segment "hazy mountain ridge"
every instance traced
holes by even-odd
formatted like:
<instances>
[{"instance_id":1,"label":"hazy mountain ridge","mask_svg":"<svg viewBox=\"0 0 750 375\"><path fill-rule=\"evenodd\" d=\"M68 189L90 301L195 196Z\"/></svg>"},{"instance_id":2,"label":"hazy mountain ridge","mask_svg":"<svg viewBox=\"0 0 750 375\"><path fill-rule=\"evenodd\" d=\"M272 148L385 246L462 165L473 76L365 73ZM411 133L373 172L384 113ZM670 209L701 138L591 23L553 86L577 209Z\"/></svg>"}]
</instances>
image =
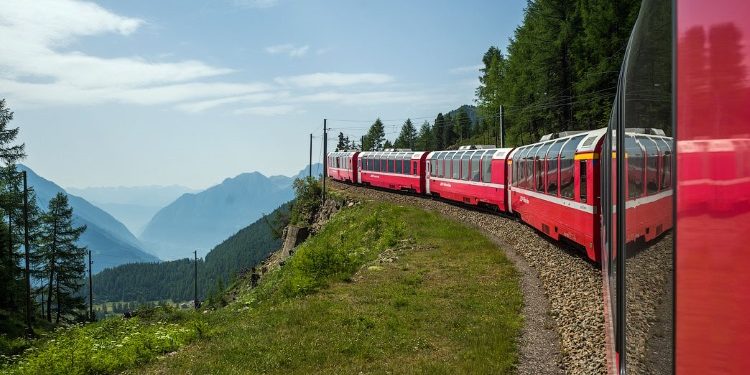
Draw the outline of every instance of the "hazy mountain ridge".
<instances>
[{"instance_id":1,"label":"hazy mountain ridge","mask_svg":"<svg viewBox=\"0 0 750 375\"><path fill-rule=\"evenodd\" d=\"M200 191L179 185L172 185L166 186L152 185L150 186L127 186L72 188L66 189L71 193L81 196L109 213L127 226L130 231L136 235L140 234L151 219L160 209L172 202L184 193Z\"/></svg>"},{"instance_id":2,"label":"hazy mountain ridge","mask_svg":"<svg viewBox=\"0 0 750 375\"><path fill-rule=\"evenodd\" d=\"M19 170L27 171L29 186L34 188L37 196L39 206L46 210L49 202L59 191L68 194L70 204L73 209L75 225L86 225L87 229L81 237L79 243L88 247L92 252L95 260L93 268L95 272L122 264L137 262L155 262L160 260L145 250L139 240L120 222L108 213L84 199L75 195L70 194L64 189L53 182L43 178L25 165L18 165Z\"/></svg>"},{"instance_id":3,"label":"hazy mountain ridge","mask_svg":"<svg viewBox=\"0 0 750 375\"><path fill-rule=\"evenodd\" d=\"M170 204L158 211L145 228L140 238L142 242L164 259L178 259L187 256L194 250L198 250L200 256L233 234L292 199L294 195L292 185L294 178L307 175L308 171L307 167L293 177L277 176L268 177L258 172L244 173L226 180L199 193L185 193ZM322 173L322 165L316 163L313 170L315 175Z\"/></svg>"}]
</instances>

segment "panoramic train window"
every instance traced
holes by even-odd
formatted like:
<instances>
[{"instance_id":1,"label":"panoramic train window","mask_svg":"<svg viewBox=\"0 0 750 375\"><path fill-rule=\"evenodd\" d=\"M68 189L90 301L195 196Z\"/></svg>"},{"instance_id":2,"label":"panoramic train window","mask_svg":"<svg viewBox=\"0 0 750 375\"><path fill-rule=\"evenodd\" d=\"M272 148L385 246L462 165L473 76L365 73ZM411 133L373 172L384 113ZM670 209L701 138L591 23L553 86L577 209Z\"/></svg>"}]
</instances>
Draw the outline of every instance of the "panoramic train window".
<instances>
[{"instance_id":1,"label":"panoramic train window","mask_svg":"<svg viewBox=\"0 0 750 375\"><path fill-rule=\"evenodd\" d=\"M462 159L461 165L462 163L461 175L461 179L464 180L468 181L470 177L470 167L469 165L473 152L467 151L462 155Z\"/></svg>"},{"instance_id":2,"label":"panoramic train window","mask_svg":"<svg viewBox=\"0 0 750 375\"><path fill-rule=\"evenodd\" d=\"M403 173L407 175L411 174L411 160L410 155L406 154L403 158L404 158L404 166Z\"/></svg>"},{"instance_id":3,"label":"panoramic train window","mask_svg":"<svg viewBox=\"0 0 750 375\"><path fill-rule=\"evenodd\" d=\"M537 146L531 147L528 151L524 156L524 174L522 182L522 187L526 189L533 190L534 182L534 156L538 149L542 146L538 145Z\"/></svg>"},{"instance_id":4,"label":"panoramic train window","mask_svg":"<svg viewBox=\"0 0 750 375\"><path fill-rule=\"evenodd\" d=\"M627 188L628 194L628 198L637 198L643 195L644 183L644 155L640 145L632 135L628 135L625 139L625 147L627 163L627 177L628 183Z\"/></svg>"},{"instance_id":5,"label":"panoramic train window","mask_svg":"<svg viewBox=\"0 0 750 375\"><path fill-rule=\"evenodd\" d=\"M518 163L520 152L523 149L519 149L515 151L512 158L511 159L511 185L513 186L517 186L518 178L518 173L519 169L518 167L519 163Z\"/></svg>"},{"instance_id":6,"label":"panoramic train window","mask_svg":"<svg viewBox=\"0 0 750 375\"><path fill-rule=\"evenodd\" d=\"M550 148L545 158L547 171L546 177L547 185L546 192L551 195L558 196L558 181L559 177L558 172L558 158L562 147L566 141L566 139L562 139L555 142Z\"/></svg>"},{"instance_id":7,"label":"panoramic train window","mask_svg":"<svg viewBox=\"0 0 750 375\"><path fill-rule=\"evenodd\" d=\"M471 181L479 182L480 180L480 160L482 156L483 151L477 151L472 155L471 162Z\"/></svg>"},{"instance_id":8,"label":"panoramic train window","mask_svg":"<svg viewBox=\"0 0 750 375\"><path fill-rule=\"evenodd\" d=\"M659 154L659 149L655 141L648 137L638 136L639 141L645 147L646 165L646 189L647 195L655 194L659 190L658 182L659 178L658 174Z\"/></svg>"},{"instance_id":9,"label":"panoramic train window","mask_svg":"<svg viewBox=\"0 0 750 375\"><path fill-rule=\"evenodd\" d=\"M554 143L550 142L545 144L538 148L534 156L534 180L533 184L532 189L537 191L544 192L545 188L544 178L545 178L544 160L548 151L553 144Z\"/></svg>"},{"instance_id":10,"label":"panoramic train window","mask_svg":"<svg viewBox=\"0 0 750 375\"><path fill-rule=\"evenodd\" d=\"M452 163L452 179L459 179L460 175L460 159L462 155L462 152L456 152L453 154Z\"/></svg>"},{"instance_id":11,"label":"panoramic train window","mask_svg":"<svg viewBox=\"0 0 750 375\"><path fill-rule=\"evenodd\" d=\"M560 196L569 199L574 199L574 164L575 152L578 145L584 137L583 135L571 138L563 147L560 153Z\"/></svg>"},{"instance_id":12,"label":"panoramic train window","mask_svg":"<svg viewBox=\"0 0 750 375\"><path fill-rule=\"evenodd\" d=\"M388 156L387 154L387 163L388 161L387 168L387 172L389 173L393 173L394 171L394 156L393 154L389 154Z\"/></svg>"},{"instance_id":13,"label":"panoramic train window","mask_svg":"<svg viewBox=\"0 0 750 375\"><path fill-rule=\"evenodd\" d=\"M443 171L444 157L444 153L440 152L436 154L435 158L437 159L435 162L435 167L433 167L433 172L432 170L431 174L438 177L442 177Z\"/></svg>"},{"instance_id":14,"label":"panoramic train window","mask_svg":"<svg viewBox=\"0 0 750 375\"><path fill-rule=\"evenodd\" d=\"M402 173L402 169L403 159L401 154L398 154L394 156L395 160L394 162L395 164L395 168L394 172L400 174Z\"/></svg>"},{"instance_id":15,"label":"panoramic train window","mask_svg":"<svg viewBox=\"0 0 750 375\"><path fill-rule=\"evenodd\" d=\"M491 182L491 174L492 158L495 150L491 150L486 152L482 157L482 182L489 183Z\"/></svg>"},{"instance_id":16,"label":"panoramic train window","mask_svg":"<svg viewBox=\"0 0 750 375\"><path fill-rule=\"evenodd\" d=\"M373 170L377 172L380 172L382 168L382 164L381 155L379 154L375 154L374 157L374 168Z\"/></svg>"},{"instance_id":17,"label":"panoramic train window","mask_svg":"<svg viewBox=\"0 0 750 375\"><path fill-rule=\"evenodd\" d=\"M672 158L671 146L664 138L659 140L663 143L660 147L663 151L662 163L661 176L660 182L661 190L665 190L671 187L670 183L672 178L671 176Z\"/></svg>"}]
</instances>

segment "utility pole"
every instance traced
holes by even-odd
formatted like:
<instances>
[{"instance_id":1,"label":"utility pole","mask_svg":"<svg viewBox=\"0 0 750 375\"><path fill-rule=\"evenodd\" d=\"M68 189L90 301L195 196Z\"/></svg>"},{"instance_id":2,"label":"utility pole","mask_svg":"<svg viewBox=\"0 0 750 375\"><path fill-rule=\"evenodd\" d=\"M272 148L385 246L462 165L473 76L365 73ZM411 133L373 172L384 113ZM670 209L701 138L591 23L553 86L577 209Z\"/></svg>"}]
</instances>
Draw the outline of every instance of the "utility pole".
<instances>
[{"instance_id":1,"label":"utility pole","mask_svg":"<svg viewBox=\"0 0 750 375\"><path fill-rule=\"evenodd\" d=\"M503 107L504 106L500 105L500 136L501 136L500 141L500 148L505 147L505 135L504 118L504 114Z\"/></svg>"},{"instance_id":2,"label":"utility pole","mask_svg":"<svg viewBox=\"0 0 750 375\"><path fill-rule=\"evenodd\" d=\"M33 336L32 320L31 301L30 265L29 252L29 247L28 204L28 196L27 175L26 171L22 171L24 194L24 205L23 209L24 213L24 236L25 258L25 270L26 292L26 312L27 336Z\"/></svg>"},{"instance_id":3,"label":"utility pole","mask_svg":"<svg viewBox=\"0 0 750 375\"><path fill-rule=\"evenodd\" d=\"M365 151L364 146L364 135L362 135L361 138L360 151Z\"/></svg>"},{"instance_id":4,"label":"utility pole","mask_svg":"<svg viewBox=\"0 0 750 375\"><path fill-rule=\"evenodd\" d=\"M326 192L326 188L327 166L327 119L324 119L323 134L323 172L322 195L322 201L325 202Z\"/></svg>"},{"instance_id":5,"label":"utility pole","mask_svg":"<svg viewBox=\"0 0 750 375\"><path fill-rule=\"evenodd\" d=\"M194 251L194 305L195 309L198 309L199 305L198 298L198 289L197 282L198 278L197 269L197 251L198 250Z\"/></svg>"},{"instance_id":6,"label":"utility pole","mask_svg":"<svg viewBox=\"0 0 750 375\"><path fill-rule=\"evenodd\" d=\"M310 137L309 156L309 177L312 177L312 157L313 139L313 135L311 132Z\"/></svg>"},{"instance_id":7,"label":"utility pole","mask_svg":"<svg viewBox=\"0 0 750 375\"><path fill-rule=\"evenodd\" d=\"M92 274L92 254L91 250L88 250L88 259L89 267L88 271L89 275L89 318L91 322L95 321L95 317L93 313L93 297Z\"/></svg>"}]
</instances>

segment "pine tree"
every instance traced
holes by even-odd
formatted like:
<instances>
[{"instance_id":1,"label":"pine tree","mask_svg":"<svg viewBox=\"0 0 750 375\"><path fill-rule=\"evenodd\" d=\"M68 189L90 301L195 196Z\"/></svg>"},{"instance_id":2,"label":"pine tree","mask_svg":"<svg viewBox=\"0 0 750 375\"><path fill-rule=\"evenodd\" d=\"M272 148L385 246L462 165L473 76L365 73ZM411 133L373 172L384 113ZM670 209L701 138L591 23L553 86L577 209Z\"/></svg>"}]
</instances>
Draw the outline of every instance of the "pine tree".
<instances>
[{"instance_id":1,"label":"pine tree","mask_svg":"<svg viewBox=\"0 0 750 375\"><path fill-rule=\"evenodd\" d=\"M434 149L433 144L434 144L433 139L432 129L430 126L429 122L425 121L420 128L417 138L416 145L416 149L424 151L432 150Z\"/></svg>"},{"instance_id":2,"label":"pine tree","mask_svg":"<svg viewBox=\"0 0 750 375\"><path fill-rule=\"evenodd\" d=\"M69 205L67 195L59 192L49 203L48 211L42 217L41 243L38 250L37 258L43 261L39 271L45 275L47 297L46 304L47 321L52 321L52 306L54 301L56 306L55 320L58 324L61 319L68 320L69 316L75 314L84 307L84 302L82 297L76 295L83 284L83 279L85 270L84 257L87 249L76 244L86 227L74 227L72 216L74 212Z\"/></svg>"},{"instance_id":3,"label":"pine tree","mask_svg":"<svg viewBox=\"0 0 750 375\"><path fill-rule=\"evenodd\" d=\"M460 142L470 137L471 121L466 111L463 107L459 109L454 121L453 128L454 133L458 138Z\"/></svg>"},{"instance_id":4,"label":"pine tree","mask_svg":"<svg viewBox=\"0 0 750 375\"><path fill-rule=\"evenodd\" d=\"M445 119L442 113L439 113L435 119L432 131L433 132L434 144L435 150L443 150L446 148L446 144L444 140L444 131L446 124Z\"/></svg>"},{"instance_id":5,"label":"pine tree","mask_svg":"<svg viewBox=\"0 0 750 375\"><path fill-rule=\"evenodd\" d=\"M373 124L368 131L364 138L363 151L374 151L383 149L385 138L385 133L384 126L381 120L378 118Z\"/></svg>"},{"instance_id":6,"label":"pine tree","mask_svg":"<svg viewBox=\"0 0 750 375\"><path fill-rule=\"evenodd\" d=\"M443 143L446 149L450 146L454 145L458 137L454 131L454 120L450 113L443 116L445 121L443 128Z\"/></svg>"},{"instance_id":7,"label":"pine tree","mask_svg":"<svg viewBox=\"0 0 750 375\"><path fill-rule=\"evenodd\" d=\"M417 136L417 130L413 125L410 119L407 119L402 127L401 131L399 135L396 139L393 144L395 148L405 148L414 149L415 147Z\"/></svg>"},{"instance_id":8,"label":"pine tree","mask_svg":"<svg viewBox=\"0 0 750 375\"><path fill-rule=\"evenodd\" d=\"M343 132L339 132L338 137L338 142L335 151L344 151L348 149L349 145L349 139L344 136Z\"/></svg>"},{"instance_id":9,"label":"pine tree","mask_svg":"<svg viewBox=\"0 0 750 375\"><path fill-rule=\"evenodd\" d=\"M389 141L391 140L386 140L382 148L385 149L390 149L394 148L393 144Z\"/></svg>"},{"instance_id":10,"label":"pine tree","mask_svg":"<svg viewBox=\"0 0 750 375\"><path fill-rule=\"evenodd\" d=\"M8 126L13 117L13 113L6 105L5 99L0 99L0 161L3 165L0 172L0 216L0 248L0 309L6 309L10 311L18 311L20 307L24 305L24 277L20 266L18 251L20 247L19 234L19 228L23 228L23 222L20 214L22 198L20 177L16 171L15 163L25 157L23 144L13 144L20 128L9 128ZM9 222L4 221L10 217Z\"/></svg>"}]
</instances>

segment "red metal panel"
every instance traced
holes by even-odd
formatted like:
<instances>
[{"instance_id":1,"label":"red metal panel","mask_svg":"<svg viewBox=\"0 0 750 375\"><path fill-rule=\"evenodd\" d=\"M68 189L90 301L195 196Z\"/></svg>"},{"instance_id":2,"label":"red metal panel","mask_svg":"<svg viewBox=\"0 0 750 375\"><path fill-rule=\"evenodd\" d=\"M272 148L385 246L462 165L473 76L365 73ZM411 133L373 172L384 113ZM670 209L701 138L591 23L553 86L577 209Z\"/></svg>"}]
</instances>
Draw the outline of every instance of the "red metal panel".
<instances>
[{"instance_id":1,"label":"red metal panel","mask_svg":"<svg viewBox=\"0 0 750 375\"><path fill-rule=\"evenodd\" d=\"M750 2L743 0L718 0L707 2L684 0L677 3L677 195L676 250L677 254L676 335L676 371L681 374L745 374L750 367L750 330L750 273L747 268L750 263L750 207L748 203L750 176L750 87L748 76L750 57Z\"/></svg>"}]
</instances>

